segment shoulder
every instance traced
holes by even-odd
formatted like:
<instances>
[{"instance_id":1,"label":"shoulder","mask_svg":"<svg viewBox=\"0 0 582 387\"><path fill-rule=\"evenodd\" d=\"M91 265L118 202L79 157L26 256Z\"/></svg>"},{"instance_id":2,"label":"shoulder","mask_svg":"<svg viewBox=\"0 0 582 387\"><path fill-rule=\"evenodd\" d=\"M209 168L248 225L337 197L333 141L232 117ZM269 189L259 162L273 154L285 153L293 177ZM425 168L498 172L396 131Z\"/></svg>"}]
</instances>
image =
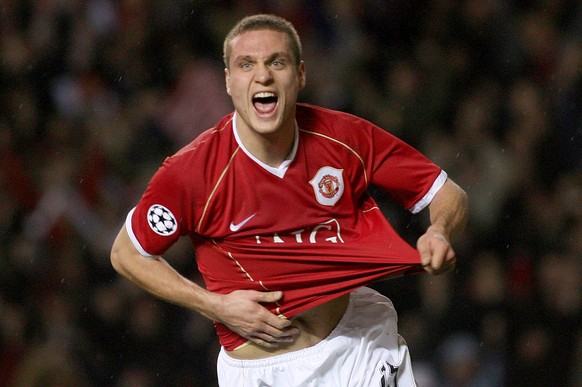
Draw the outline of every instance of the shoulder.
<instances>
[{"instance_id":1,"label":"shoulder","mask_svg":"<svg viewBox=\"0 0 582 387\"><path fill-rule=\"evenodd\" d=\"M237 146L232 129L232 113L222 119L213 127L203 132L191 142L180 149L172 155L166 158L158 169L155 174L158 179L163 179L175 185L190 185L190 182L194 180L199 181L204 178L211 177L214 170L222 165L226 164ZM217 168L207 168L209 166Z\"/></svg>"},{"instance_id":2,"label":"shoulder","mask_svg":"<svg viewBox=\"0 0 582 387\"><path fill-rule=\"evenodd\" d=\"M297 122L300 130L314 132L334 137L338 136L357 137L363 135L369 135L371 130L379 129L376 125L365 119L356 115L340 111L309 104L297 104Z\"/></svg>"},{"instance_id":3,"label":"shoulder","mask_svg":"<svg viewBox=\"0 0 582 387\"><path fill-rule=\"evenodd\" d=\"M308 126L314 124L331 126L338 125L338 126L351 124L352 125L374 125L367 120L353 114L309 104L299 103L297 105L297 114L296 114L299 126L303 125Z\"/></svg>"},{"instance_id":4,"label":"shoulder","mask_svg":"<svg viewBox=\"0 0 582 387\"><path fill-rule=\"evenodd\" d=\"M202 159L206 159L212 155L216 156L222 152L228 152L235 143L232 128L232 124L233 114L231 113L223 118L213 127L203 132L192 141L180 149L173 155L166 159L166 163L179 163L198 162Z\"/></svg>"},{"instance_id":5,"label":"shoulder","mask_svg":"<svg viewBox=\"0 0 582 387\"><path fill-rule=\"evenodd\" d=\"M306 134L312 134L320 138L326 138L346 144L361 145L366 144L373 140L377 132L386 132L366 119L349 113L306 104L298 104L297 109L297 121L299 130Z\"/></svg>"}]
</instances>

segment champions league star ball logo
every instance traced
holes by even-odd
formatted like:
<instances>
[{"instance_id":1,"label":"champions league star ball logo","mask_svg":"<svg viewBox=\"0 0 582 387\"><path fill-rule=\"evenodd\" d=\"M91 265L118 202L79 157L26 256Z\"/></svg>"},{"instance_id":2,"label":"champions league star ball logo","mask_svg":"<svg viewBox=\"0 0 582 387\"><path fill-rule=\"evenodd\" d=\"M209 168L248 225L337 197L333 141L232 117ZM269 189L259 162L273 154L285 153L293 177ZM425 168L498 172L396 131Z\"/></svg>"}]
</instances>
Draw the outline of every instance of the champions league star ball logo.
<instances>
[{"instance_id":1,"label":"champions league star ball logo","mask_svg":"<svg viewBox=\"0 0 582 387\"><path fill-rule=\"evenodd\" d=\"M172 212L165 207L161 205L156 204L151 206L148 211L148 222L152 230L158 234L164 236L168 236L174 233L177 229L177 222Z\"/></svg>"},{"instance_id":2,"label":"champions league star ball logo","mask_svg":"<svg viewBox=\"0 0 582 387\"><path fill-rule=\"evenodd\" d=\"M321 168L316 174L310 182L314 190L315 196L318 202L323 205L331 206L335 205L342 195L344 190L343 174L343 170L327 166Z\"/></svg>"}]
</instances>

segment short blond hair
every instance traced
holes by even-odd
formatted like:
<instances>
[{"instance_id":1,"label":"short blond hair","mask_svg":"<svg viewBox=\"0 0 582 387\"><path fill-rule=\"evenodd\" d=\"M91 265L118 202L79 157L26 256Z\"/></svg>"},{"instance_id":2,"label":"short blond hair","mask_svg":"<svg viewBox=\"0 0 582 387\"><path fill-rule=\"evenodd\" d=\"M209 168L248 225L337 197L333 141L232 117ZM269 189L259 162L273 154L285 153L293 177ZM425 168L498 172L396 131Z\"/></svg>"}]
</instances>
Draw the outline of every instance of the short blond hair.
<instances>
[{"instance_id":1,"label":"short blond hair","mask_svg":"<svg viewBox=\"0 0 582 387\"><path fill-rule=\"evenodd\" d=\"M267 29L282 32L287 35L289 46L293 54L297 66L302 62L302 46L299 35L292 23L281 17L269 14L258 14L256 15L248 16L240 20L230 31L225 38L223 46L223 58L226 68L229 68L229 60L231 52L231 41L238 36L246 32Z\"/></svg>"}]
</instances>

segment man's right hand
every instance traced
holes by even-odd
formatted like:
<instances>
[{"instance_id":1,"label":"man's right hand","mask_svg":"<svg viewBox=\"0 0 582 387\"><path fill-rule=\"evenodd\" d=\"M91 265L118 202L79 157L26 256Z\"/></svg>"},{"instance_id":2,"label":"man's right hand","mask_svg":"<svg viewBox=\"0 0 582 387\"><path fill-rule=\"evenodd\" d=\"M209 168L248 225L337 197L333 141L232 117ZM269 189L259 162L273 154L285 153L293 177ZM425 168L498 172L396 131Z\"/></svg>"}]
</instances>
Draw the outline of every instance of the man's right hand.
<instances>
[{"instance_id":1,"label":"man's right hand","mask_svg":"<svg viewBox=\"0 0 582 387\"><path fill-rule=\"evenodd\" d=\"M290 320L275 315L261 304L275 302L281 299L283 295L281 291L269 292L262 292L251 290L238 290L225 295L215 294L217 298L214 310L215 320L225 325L231 330L256 344L266 348L277 348L280 343L292 343L300 331L293 326Z\"/></svg>"}]
</instances>

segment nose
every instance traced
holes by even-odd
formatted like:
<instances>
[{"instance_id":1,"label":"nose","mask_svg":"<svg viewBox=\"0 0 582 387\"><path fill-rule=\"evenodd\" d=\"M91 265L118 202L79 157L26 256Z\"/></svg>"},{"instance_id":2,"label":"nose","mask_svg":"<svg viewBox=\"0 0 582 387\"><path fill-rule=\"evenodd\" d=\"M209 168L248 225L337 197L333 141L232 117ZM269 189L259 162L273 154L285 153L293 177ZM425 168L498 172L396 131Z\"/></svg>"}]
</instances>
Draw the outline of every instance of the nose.
<instances>
[{"instance_id":1,"label":"nose","mask_svg":"<svg viewBox=\"0 0 582 387\"><path fill-rule=\"evenodd\" d=\"M257 82L262 83L262 84L269 83L272 81L273 77L271 70L267 65L258 65L256 71L255 78Z\"/></svg>"}]
</instances>

